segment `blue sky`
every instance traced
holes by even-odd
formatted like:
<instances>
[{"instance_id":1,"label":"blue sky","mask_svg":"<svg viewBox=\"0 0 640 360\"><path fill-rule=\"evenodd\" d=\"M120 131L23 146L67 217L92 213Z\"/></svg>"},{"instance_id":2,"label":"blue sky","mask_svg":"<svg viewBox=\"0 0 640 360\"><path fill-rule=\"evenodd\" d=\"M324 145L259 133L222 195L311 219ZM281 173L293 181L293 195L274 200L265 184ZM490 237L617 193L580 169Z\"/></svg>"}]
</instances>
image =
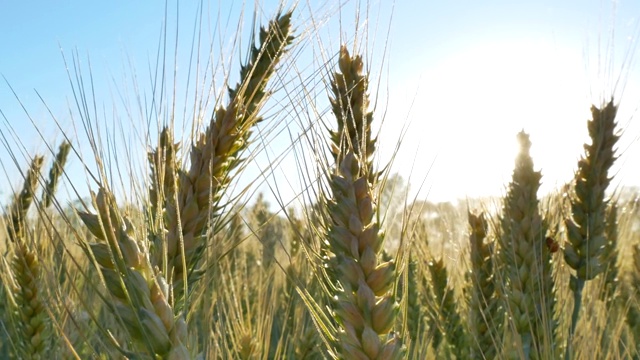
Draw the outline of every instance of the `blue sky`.
<instances>
[{"instance_id":1,"label":"blue sky","mask_svg":"<svg viewBox=\"0 0 640 360\"><path fill-rule=\"evenodd\" d=\"M368 21L358 26L369 31L368 41L361 40L373 82L378 85L376 115L385 114L380 140L382 161L389 159L403 125L409 129L393 168L418 185L426 178L422 195L437 200L499 193L509 179L514 156L515 133L523 128L531 133L535 166L543 169L543 188L550 189L570 179L585 140L588 105L612 93L611 83L621 74L623 55L635 46L640 8L634 1L420 1L397 1L393 4L383 1L369 3ZM164 2L140 1L102 3L78 1L57 2L37 1L6 3L0 15L0 47L5 50L0 58L0 72L10 84L0 83L0 121L0 130L15 150L12 133L19 138L27 153L46 152L47 146L37 133L37 128L54 148L63 136L35 91L40 94L66 133L75 138L74 129L78 129L78 149L87 156L90 152L83 136L62 54L71 65L73 52L77 50L86 82L90 65L97 96L98 122L123 121L140 130L152 116L148 107L151 91L150 68L154 68L165 11ZM292 62L301 74L322 67L321 49L334 54L342 40L352 45L356 2L349 2L341 8L333 0L300 3L293 23L308 41L297 46ZM218 63L231 65L231 76L237 76L238 52L244 53L254 8L258 9L261 24L277 11L278 2L264 0L261 4L218 1L205 2L204 34L213 34ZM177 93L181 99L195 90L188 64L197 5L182 0L177 17L175 2L169 1L166 23L169 33L169 78L174 74L172 35L179 30ZM640 159L636 138L640 132L633 115L640 96L635 87L640 79L634 62L622 76L626 83L620 119L625 128L619 178L626 184L640 184L640 174L631 170ZM7 176L0 176L0 198L3 202L20 182L20 172L27 166L21 149L17 151L20 171L0 146L0 159ZM257 168L249 169L250 176L258 177L261 165L286 151L290 135L274 136L287 127L281 125L268 139L267 157L258 158ZM141 160L144 156L144 135L125 127L126 136L116 135L131 147L124 152ZM69 169L81 192L96 185L86 182L79 159L73 159ZM296 170L293 155L289 154L269 182L274 183ZM244 10L243 33L240 50L230 45L237 24ZM299 186L294 178L290 184L280 181L282 196L291 197ZM145 111L127 113L126 109L136 109L136 95L142 94ZM326 98L321 81L307 86L320 96ZM597 62L613 59L610 73L603 73ZM13 89L35 123L31 124L9 86ZM289 74L287 85L296 90L296 76ZM366 17L367 4L361 4L361 18ZM268 115L277 111L277 104L265 110ZM318 39L308 32L315 27Z\"/></svg>"}]
</instances>

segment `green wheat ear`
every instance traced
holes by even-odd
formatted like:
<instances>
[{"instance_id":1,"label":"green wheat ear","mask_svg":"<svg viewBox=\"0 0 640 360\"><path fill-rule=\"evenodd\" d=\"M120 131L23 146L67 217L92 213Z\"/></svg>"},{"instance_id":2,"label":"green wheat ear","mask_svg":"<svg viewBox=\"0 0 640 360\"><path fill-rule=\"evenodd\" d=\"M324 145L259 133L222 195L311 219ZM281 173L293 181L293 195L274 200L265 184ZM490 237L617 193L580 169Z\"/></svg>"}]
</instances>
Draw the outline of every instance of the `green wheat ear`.
<instances>
[{"instance_id":1,"label":"green wheat ear","mask_svg":"<svg viewBox=\"0 0 640 360\"><path fill-rule=\"evenodd\" d=\"M216 227L224 215L222 211L225 206L221 200L232 179L232 173L242 162L240 155L248 147L251 130L260 120L258 113L267 97L266 87L276 68L293 40L290 20L293 13L289 12L277 16L267 27L260 30L258 47L252 46L247 63L241 67L241 82L229 90L229 103L216 109L205 131L197 136L190 150L190 167L183 170L173 163L177 146L173 144L170 134L163 131L159 148L151 154L157 179L161 179L161 167L165 167L164 182L153 181L156 185L150 195L163 209L155 209L154 214L164 214L165 230L162 238L156 240L155 252L161 252L161 256L156 255L152 257L155 266L159 266L173 288L173 303L181 309L190 286L199 276L200 272L198 267L209 238L206 234L211 230L215 233L220 230ZM165 190L164 198L157 195L159 190ZM157 159L164 159L165 165L156 164Z\"/></svg>"},{"instance_id":2,"label":"green wheat ear","mask_svg":"<svg viewBox=\"0 0 640 360\"><path fill-rule=\"evenodd\" d=\"M601 108L591 107L592 119L588 121L588 130L591 140L591 144L584 144L585 153L579 161L571 202L571 217L565 220L568 241L565 245L564 254L565 261L576 273L570 277L570 287L574 294L574 308L573 312L566 357L570 358L572 350L572 342L582 303L582 294L586 281L592 280L603 271L606 265L603 258L606 252L607 240L605 236L606 226L606 207L608 202L605 198L605 192L611 180L608 173L616 158L615 146L620 136L616 134L616 121L617 109L612 100Z\"/></svg>"},{"instance_id":3,"label":"green wheat ear","mask_svg":"<svg viewBox=\"0 0 640 360\"><path fill-rule=\"evenodd\" d=\"M507 304L512 324L520 338L523 353L526 358L545 358L555 351L552 335L556 329L553 318L555 303L554 283L551 265L551 253L546 244L546 228L539 211L539 202L537 194L540 185L541 173L533 170L533 161L530 155L531 144L528 134L521 131L518 135L520 150L515 162L515 167L504 203L501 227L500 245L505 268Z\"/></svg>"},{"instance_id":4,"label":"green wheat ear","mask_svg":"<svg viewBox=\"0 0 640 360\"><path fill-rule=\"evenodd\" d=\"M629 301L629 306L626 315L626 319L625 319L632 337L636 344L636 348L640 342L640 304L638 300L640 285L640 244L635 244L632 249L632 258L631 260L632 264L630 272L630 278L626 283L627 285L623 287L624 300Z\"/></svg>"},{"instance_id":5,"label":"green wheat ear","mask_svg":"<svg viewBox=\"0 0 640 360\"><path fill-rule=\"evenodd\" d=\"M471 269L469 276L471 284L471 295L469 311L469 318L471 334L474 338L474 346L471 352L471 358L494 358L501 345L501 336L503 319L501 303L498 292L494 261L494 243L490 242L487 236L488 225L484 213L476 214L468 213L470 251Z\"/></svg>"},{"instance_id":6,"label":"green wheat ear","mask_svg":"<svg viewBox=\"0 0 640 360\"><path fill-rule=\"evenodd\" d=\"M592 105L592 119L588 123L589 135L592 141L591 145L585 145L585 154L578 163L578 171L575 176L574 195L571 202L571 218L565 221L569 242L565 248L564 256L568 265L576 271L572 287L579 287L578 280L582 282L595 278L604 269L600 258L606 246L605 229L606 209L605 192L611 180L607 174L616 159L614 147L620 137L615 134L617 108L612 101L600 110Z\"/></svg>"},{"instance_id":7,"label":"green wheat ear","mask_svg":"<svg viewBox=\"0 0 640 360\"><path fill-rule=\"evenodd\" d=\"M25 231L27 212L34 200L35 194L35 190L38 184L38 178L40 175L44 159L42 156L36 156L32 161L30 167L25 177L23 188L19 194L15 198L10 208L10 212L9 216L10 220L7 230L9 238L12 242L23 241L25 235Z\"/></svg>"},{"instance_id":8,"label":"green wheat ear","mask_svg":"<svg viewBox=\"0 0 640 360\"><path fill-rule=\"evenodd\" d=\"M71 149L71 144L66 141L60 144L60 145L53 164L50 169L48 179L43 192L43 199L42 203L44 208L48 208L50 206L58 184L60 176L61 176L65 165L67 161L68 156Z\"/></svg>"},{"instance_id":9,"label":"green wheat ear","mask_svg":"<svg viewBox=\"0 0 640 360\"><path fill-rule=\"evenodd\" d=\"M428 264L428 267L431 278L431 287L434 298L431 305L435 308L435 318L432 322L440 338L445 337L451 349L447 349L454 354L456 359L462 359L469 358L470 354L468 344L467 333L463 325L458 303L455 298L454 290L450 282L450 277L446 267L442 258L437 260L431 259ZM439 344L434 343L434 349L437 350Z\"/></svg>"},{"instance_id":10,"label":"green wheat ear","mask_svg":"<svg viewBox=\"0 0 640 360\"><path fill-rule=\"evenodd\" d=\"M619 229L618 218L618 206L616 201L611 201L606 209L605 230L605 237L607 240L602 255L602 260L605 267L603 271L604 275L604 283L600 294L600 299L604 301L609 308L616 297L619 283L618 277L619 273L618 257L619 259L618 248Z\"/></svg>"}]
</instances>

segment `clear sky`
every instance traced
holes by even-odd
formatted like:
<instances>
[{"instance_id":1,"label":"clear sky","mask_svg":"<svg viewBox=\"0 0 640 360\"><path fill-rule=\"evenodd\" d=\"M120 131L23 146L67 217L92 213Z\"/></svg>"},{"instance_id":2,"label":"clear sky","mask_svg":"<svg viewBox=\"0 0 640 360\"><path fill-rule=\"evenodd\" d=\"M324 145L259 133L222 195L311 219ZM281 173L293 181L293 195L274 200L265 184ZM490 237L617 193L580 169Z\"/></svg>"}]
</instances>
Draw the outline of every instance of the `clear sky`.
<instances>
[{"instance_id":1,"label":"clear sky","mask_svg":"<svg viewBox=\"0 0 640 360\"><path fill-rule=\"evenodd\" d=\"M543 191L570 180L585 139L589 106L613 94L622 101L619 120L624 129L617 179L625 184L640 185L640 150L637 143L640 127L634 116L640 98L638 66L633 56L625 62L625 54L635 55L640 5L637 1L566 0L556 1L420 1L398 0L393 4L382 0L361 5L359 30L369 29L366 60L372 77L372 95L376 98L376 122L384 118L380 137L382 161L390 158L402 128L407 131L392 169L410 178L415 190L426 178L421 195L437 201L463 197L500 194L509 179L516 151L515 134L523 128L531 134L535 166L543 171ZM84 76L85 89L89 89L89 65L96 94L96 122L104 124L117 120L130 125L114 137L124 137L125 154L140 161L144 158L145 135L135 129L146 129L149 119L168 119L168 111L151 111L152 81L165 10L163 1L63 2L34 1L5 3L0 14L0 73L8 81L0 83L0 133L17 153L20 169L27 167L21 148L14 143L17 137L28 154L47 151L46 143L53 147L63 138L52 117L77 143L81 153L90 156L62 55L73 76L73 52L77 50ZM351 42L354 33L355 1L340 8L335 1L301 1L293 23L309 42L298 44L293 56L294 75L284 72L289 88L301 90L295 82L308 77L296 76L318 68L324 59L318 48L335 54L341 41ZM236 76L239 51L244 54L254 8L258 8L261 24L277 11L278 1L243 4L239 2L205 1L204 34L213 39L215 62L225 65L215 69L218 75L227 71ZM169 57L167 88L172 89L173 68L177 69L178 116L179 125L189 130L190 112L179 107L195 94L195 72L188 67L197 6L187 1L180 2L178 14L175 1L168 1ZM300 129L290 123L291 135L283 124L264 137L269 149L248 174L256 178L266 162L286 152L291 139ZM298 189L293 153L289 154L269 179L287 199ZM0 175L0 200L5 201L11 188L20 184L20 174L4 146L0 146L0 160L7 176ZM69 172L81 191L88 187L79 159L73 159ZM326 92L318 79L305 87L324 99L318 101L320 111L326 111ZM233 48L233 34L244 10L242 45ZM178 56L174 64L171 40L178 29ZM266 109L267 121L276 121L277 104ZM33 120L32 124L11 90L11 86ZM43 98L53 116L36 93Z\"/></svg>"}]
</instances>

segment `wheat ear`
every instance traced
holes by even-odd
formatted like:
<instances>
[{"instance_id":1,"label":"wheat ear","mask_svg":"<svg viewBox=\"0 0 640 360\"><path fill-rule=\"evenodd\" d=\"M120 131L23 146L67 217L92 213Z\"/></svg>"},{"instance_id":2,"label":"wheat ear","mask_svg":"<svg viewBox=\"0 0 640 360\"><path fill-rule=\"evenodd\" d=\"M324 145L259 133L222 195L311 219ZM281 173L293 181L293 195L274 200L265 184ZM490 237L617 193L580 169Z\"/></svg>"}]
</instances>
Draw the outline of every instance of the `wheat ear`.
<instances>
[{"instance_id":1,"label":"wheat ear","mask_svg":"<svg viewBox=\"0 0 640 360\"><path fill-rule=\"evenodd\" d=\"M363 73L363 61L360 55L351 57L346 47L342 45L339 56L339 72L334 72L331 84L333 95L330 99L333 113L337 120L338 130L330 131L331 143L331 151L335 161L339 162L340 154L344 154L351 150L364 162L365 171L372 176L376 175L373 167L372 158L375 151L376 139L371 137L371 124L373 120L373 112L369 111L368 82L368 76ZM371 178L369 181L373 182L378 179Z\"/></svg>"},{"instance_id":2,"label":"wheat ear","mask_svg":"<svg viewBox=\"0 0 640 360\"><path fill-rule=\"evenodd\" d=\"M487 233L488 225L484 213L477 215L468 212L468 220L470 231L469 237L470 245L470 256L471 270L470 274L471 284L471 296L469 310L469 318L471 334L474 338L474 345L471 352L471 358L495 358L501 345L501 335L503 318L501 304L499 297L494 270L494 243L488 242Z\"/></svg>"},{"instance_id":3,"label":"wheat ear","mask_svg":"<svg viewBox=\"0 0 640 360\"><path fill-rule=\"evenodd\" d=\"M462 359L469 358L469 350L466 331L463 326L460 314L455 297L453 286L451 284L447 269L442 258L436 260L432 258L428 264L428 268L431 279L431 286L433 298L431 306L434 308L433 316L436 318L431 322L434 326L434 333L438 332L439 344L441 341L442 337L446 338L451 350L457 359Z\"/></svg>"},{"instance_id":4,"label":"wheat ear","mask_svg":"<svg viewBox=\"0 0 640 360\"><path fill-rule=\"evenodd\" d=\"M43 157L37 155L32 161L26 174L22 190L15 198L11 206L7 231L10 239L15 248L10 270L14 280L9 283L12 291L12 301L8 302L15 307L12 312L16 317L16 355L26 358L40 359L46 357L46 345L48 340L48 317L40 288L40 278L41 266L39 262L37 253L33 249L28 242L27 225L27 212L33 203L43 163Z\"/></svg>"},{"instance_id":5,"label":"wheat ear","mask_svg":"<svg viewBox=\"0 0 640 360\"><path fill-rule=\"evenodd\" d=\"M95 205L99 214L79 213L86 226L99 241L88 245L85 249L90 257L94 258L113 301L107 304L121 320L131 336L134 345L140 350L145 349L152 357L159 356L174 359L190 359L186 346L187 334L186 322L181 314L175 314L169 302L170 289L164 277L151 266L146 252L139 241L135 239L135 229L130 221L120 215L113 197L107 190L101 188L95 199Z\"/></svg>"},{"instance_id":6,"label":"wheat ear","mask_svg":"<svg viewBox=\"0 0 640 360\"><path fill-rule=\"evenodd\" d=\"M65 165L67 161L68 156L71 149L71 145L68 141L63 141L59 146L59 148L53 163L50 169L48 179L45 185L43 193L43 198L42 202L45 209L51 206L52 200L56 190L59 179L62 174Z\"/></svg>"},{"instance_id":7,"label":"wheat ear","mask_svg":"<svg viewBox=\"0 0 640 360\"><path fill-rule=\"evenodd\" d=\"M149 250L151 263L167 273L169 259L166 238L167 226L171 224L175 225L179 216L177 212L176 195L178 174L183 172L178 159L179 143L174 142L172 130L168 127L164 127L160 133L157 147L148 153L148 157L150 169L149 203L148 218L149 232L148 236L150 245Z\"/></svg>"},{"instance_id":8,"label":"wheat ear","mask_svg":"<svg viewBox=\"0 0 640 360\"><path fill-rule=\"evenodd\" d=\"M537 193L540 185L541 173L533 170L533 161L529 154L531 143L527 134L521 131L518 135L520 151L515 162L515 167L504 203L501 225L500 245L506 267L507 293L507 304L514 328L519 335L522 345L522 351L526 359L545 357L554 350L552 340L547 337L554 332L555 327L553 319L555 300L550 251L546 244L546 229L539 211L539 204Z\"/></svg>"},{"instance_id":9,"label":"wheat ear","mask_svg":"<svg viewBox=\"0 0 640 360\"><path fill-rule=\"evenodd\" d=\"M23 239L25 235L25 225L27 214L27 212L34 200L35 195L34 190L37 186L44 158L41 156L36 156L32 161L29 169L25 177L23 188L13 201L10 210L8 230L9 239L14 242L20 239Z\"/></svg>"},{"instance_id":10,"label":"wheat ear","mask_svg":"<svg viewBox=\"0 0 640 360\"><path fill-rule=\"evenodd\" d=\"M591 144L585 144L585 153L578 163L578 170L575 176L574 194L571 199L571 218L565 220L569 243L565 244L564 257L566 262L576 273L570 277L570 287L574 294L574 306L565 359L571 358L573 336L580 312L582 301L582 294L586 281L593 279L603 271L604 264L602 258L607 241L605 237L605 223L606 209L605 192L611 180L607 174L616 159L614 147L620 137L616 133L616 120L617 109L612 100L601 108L591 107L592 119L588 121L588 130L591 140Z\"/></svg>"},{"instance_id":11,"label":"wheat ear","mask_svg":"<svg viewBox=\"0 0 640 360\"><path fill-rule=\"evenodd\" d=\"M328 235L330 249L333 254L330 263L333 267L337 290L334 306L334 310L341 326L339 337L339 350L344 358L365 359L399 359L402 355L400 339L390 334L398 309L392 290L395 278L393 262L378 263L379 254L381 250L383 237L379 233L379 226L374 218L375 212L375 205L372 191L367 179L367 174L363 174L358 160L353 153L349 151L342 161L336 174L332 176L331 187L334 196L329 205L332 223Z\"/></svg>"},{"instance_id":12,"label":"wheat ear","mask_svg":"<svg viewBox=\"0 0 640 360\"><path fill-rule=\"evenodd\" d=\"M221 206L220 201L226 188L230 181L230 174L241 162L239 155L248 145L250 130L260 119L257 114L266 97L266 85L287 46L294 40L291 34L291 12L276 17L267 28L262 28L259 37L260 45L251 49L249 62L241 68L241 82L234 88L229 90L230 101L227 107L221 107L216 110L205 132L200 135L190 151L190 169L178 173L176 215L167 217L166 266L163 271L172 284L177 304L183 296L189 282L196 278L196 267L206 243L206 235L212 220L220 215Z\"/></svg>"},{"instance_id":13,"label":"wheat ear","mask_svg":"<svg viewBox=\"0 0 640 360\"><path fill-rule=\"evenodd\" d=\"M381 263L380 254L382 250L383 239L376 216L376 199L372 182L377 179L370 158L373 153L374 141L369 138L372 115L368 110L367 77L362 74L362 59L358 56L352 58L344 46L340 50L339 66L341 73L335 73L333 81L334 97L331 101L338 125L338 132L331 132L333 155L337 163L330 180L332 198L328 201L329 219L328 241L330 254L330 277L335 286L335 299L333 307L340 326L338 337L338 351L342 357L352 359L400 359L404 351L399 338L391 333L398 309L392 289L395 280L394 265L392 261Z\"/></svg>"},{"instance_id":14,"label":"wheat ear","mask_svg":"<svg viewBox=\"0 0 640 360\"><path fill-rule=\"evenodd\" d=\"M626 322L636 345L640 343L640 302L638 301L640 288L640 244L636 244L632 250L632 265L630 273L630 279L623 288L625 301L626 299L629 303L629 307L626 316Z\"/></svg>"},{"instance_id":15,"label":"wheat ear","mask_svg":"<svg viewBox=\"0 0 640 360\"><path fill-rule=\"evenodd\" d=\"M422 351L427 341L427 326L425 312L426 304L425 299L429 297L425 293L430 290L425 271L422 267L424 264L423 258L412 252L408 263L405 276L403 278L403 295L406 302L407 309L404 313L408 338L411 340L411 344L408 348L408 358L415 358L425 354Z\"/></svg>"},{"instance_id":16,"label":"wheat ear","mask_svg":"<svg viewBox=\"0 0 640 360\"><path fill-rule=\"evenodd\" d=\"M606 241L601 258L605 267L604 270L604 282L600 294L600 299L605 301L607 307L610 307L614 301L619 281L618 276L619 272L618 259L619 258L618 251L618 206L615 201L611 201L606 209L605 230L605 235Z\"/></svg>"}]
</instances>

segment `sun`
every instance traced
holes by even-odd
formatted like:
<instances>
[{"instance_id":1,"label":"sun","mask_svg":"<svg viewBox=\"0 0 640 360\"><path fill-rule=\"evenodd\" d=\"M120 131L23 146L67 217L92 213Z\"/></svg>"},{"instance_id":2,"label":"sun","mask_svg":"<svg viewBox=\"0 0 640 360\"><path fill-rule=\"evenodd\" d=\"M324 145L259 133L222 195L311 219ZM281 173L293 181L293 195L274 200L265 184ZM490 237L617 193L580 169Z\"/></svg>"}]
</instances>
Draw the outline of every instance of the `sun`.
<instances>
[{"instance_id":1,"label":"sun","mask_svg":"<svg viewBox=\"0 0 640 360\"><path fill-rule=\"evenodd\" d=\"M412 184L426 178L424 193L432 202L472 197L502 195L510 179L517 150L516 134L522 130L529 134L533 143L531 151L535 168L543 170L542 191L549 191L571 179L576 161L586 137L586 123L590 103L588 82L585 75L580 49L562 48L540 41L519 40L476 44L443 59L440 63L424 72L418 81L403 85L404 97L397 101L390 95L390 108L408 109L409 126L394 165L402 174L411 174ZM394 132L383 131L387 142L393 142Z\"/></svg>"}]
</instances>

